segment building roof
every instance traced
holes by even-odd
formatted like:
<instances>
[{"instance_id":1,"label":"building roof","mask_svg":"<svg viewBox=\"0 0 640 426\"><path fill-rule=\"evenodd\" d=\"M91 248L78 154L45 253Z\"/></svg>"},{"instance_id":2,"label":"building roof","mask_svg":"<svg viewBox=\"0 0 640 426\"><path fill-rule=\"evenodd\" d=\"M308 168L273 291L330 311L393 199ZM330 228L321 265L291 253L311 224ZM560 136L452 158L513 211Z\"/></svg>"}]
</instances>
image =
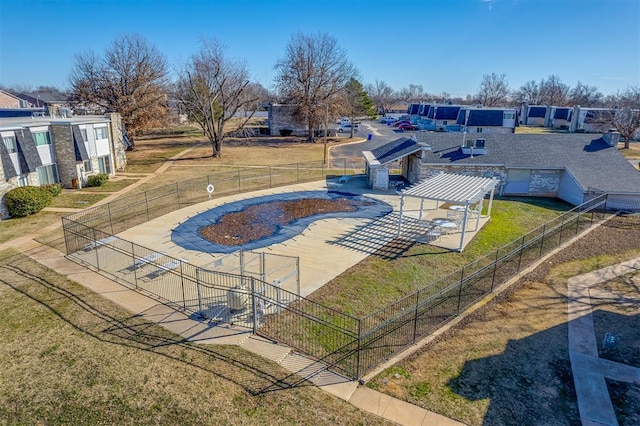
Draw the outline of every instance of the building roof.
<instances>
[{"instance_id":1,"label":"building roof","mask_svg":"<svg viewBox=\"0 0 640 426\"><path fill-rule=\"evenodd\" d=\"M472 109L469 113L467 120L467 126L503 126L503 117L504 113L503 110L491 109Z\"/></svg>"},{"instance_id":2,"label":"building roof","mask_svg":"<svg viewBox=\"0 0 640 426\"><path fill-rule=\"evenodd\" d=\"M529 106L528 111L528 117L535 118L543 118L546 116L546 112L547 108L546 106Z\"/></svg>"},{"instance_id":3,"label":"building roof","mask_svg":"<svg viewBox=\"0 0 640 426\"><path fill-rule=\"evenodd\" d=\"M108 118L104 116L92 116L88 115L86 116L79 116L67 118L43 117L16 117L4 118L0 117L0 130L17 129L22 128L42 126L48 126L52 124L84 124L102 122L109 122Z\"/></svg>"},{"instance_id":4,"label":"building roof","mask_svg":"<svg viewBox=\"0 0 640 426\"><path fill-rule=\"evenodd\" d=\"M369 165L382 165L387 164L412 154L422 149L425 145L411 139L403 137L370 151L362 151L365 158Z\"/></svg>"},{"instance_id":5,"label":"building roof","mask_svg":"<svg viewBox=\"0 0 640 426\"><path fill-rule=\"evenodd\" d=\"M572 110L571 108L556 108L554 112L553 118L555 119L568 120L570 119Z\"/></svg>"},{"instance_id":6,"label":"building roof","mask_svg":"<svg viewBox=\"0 0 640 426\"><path fill-rule=\"evenodd\" d=\"M458 116L461 106L439 105L432 105L429 110L428 118L434 118L437 120L456 120Z\"/></svg>"},{"instance_id":7,"label":"building roof","mask_svg":"<svg viewBox=\"0 0 640 426\"><path fill-rule=\"evenodd\" d=\"M432 147L425 157L425 164L466 166L471 165L502 166L507 168L550 169L567 170L585 192L591 187L610 193L640 193L640 174L620 153L617 148L609 146L600 135L592 134L501 134L497 133L467 134L466 139L481 138L485 140L486 153L470 155L462 152L461 147L464 135L457 132L453 133L429 133L424 136L425 141Z\"/></svg>"}]
</instances>

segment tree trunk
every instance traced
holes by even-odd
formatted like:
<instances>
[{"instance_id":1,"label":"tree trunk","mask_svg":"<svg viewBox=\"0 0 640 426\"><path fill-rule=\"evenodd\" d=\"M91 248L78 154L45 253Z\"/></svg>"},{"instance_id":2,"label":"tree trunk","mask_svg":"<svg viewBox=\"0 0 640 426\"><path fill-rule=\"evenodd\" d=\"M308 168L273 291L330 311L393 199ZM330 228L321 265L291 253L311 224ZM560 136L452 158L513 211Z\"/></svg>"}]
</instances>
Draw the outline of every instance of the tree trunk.
<instances>
[{"instance_id":1,"label":"tree trunk","mask_svg":"<svg viewBox=\"0 0 640 426\"><path fill-rule=\"evenodd\" d=\"M630 148L630 138L625 138L624 141L624 149L629 150Z\"/></svg>"}]
</instances>

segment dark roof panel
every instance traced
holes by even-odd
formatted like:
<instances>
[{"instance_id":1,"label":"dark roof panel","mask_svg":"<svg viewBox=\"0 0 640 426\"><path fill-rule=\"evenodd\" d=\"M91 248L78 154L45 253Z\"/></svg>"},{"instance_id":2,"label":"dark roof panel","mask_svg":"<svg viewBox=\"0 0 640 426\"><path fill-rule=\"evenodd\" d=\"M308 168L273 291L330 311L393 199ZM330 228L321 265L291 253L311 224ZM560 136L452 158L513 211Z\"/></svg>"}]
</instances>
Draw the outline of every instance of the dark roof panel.
<instances>
[{"instance_id":1,"label":"dark roof panel","mask_svg":"<svg viewBox=\"0 0 640 426\"><path fill-rule=\"evenodd\" d=\"M543 118L546 116L546 112L547 108L543 106L530 106L528 110L528 117L535 118Z\"/></svg>"},{"instance_id":2,"label":"dark roof panel","mask_svg":"<svg viewBox=\"0 0 640 426\"><path fill-rule=\"evenodd\" d=\"M386 164L418 151L423 147L416 141L406 138L400 138L396 140L375 149L371 151L372 155L382 164Z\"/></svg>"},{"instance_id":3,"label":"dark roof panel","mask_svg":"<svg viewBox=\"0 0 640 426\"><path fill-rule=\"evenodd\" d=\"M469 116L467 120L467 126L503 126L503 110L484 109L475 109L470 111Z\"/></svg>"},{"instance_id":4,"label":"dark roof panel","mask_svg":"<svg viewBox=\"0 0 640 426\"><path fill-rule=\"evenodd\" d=\"M458 113L462 107L458 106L437 106L436 115L435 120L456 120L458 116Z\"/></svg>"},{"instance_id":5,"label":"dark roof panel","mask_svg":"<svg viewBox=\"0 0 640 426\"><path fill-rule=\"evenodd\" d=\"M571 109L569 108L556 108L554 114L553 118L555 119L568 120L571 114Z\"/></svg>"}]
</instances>

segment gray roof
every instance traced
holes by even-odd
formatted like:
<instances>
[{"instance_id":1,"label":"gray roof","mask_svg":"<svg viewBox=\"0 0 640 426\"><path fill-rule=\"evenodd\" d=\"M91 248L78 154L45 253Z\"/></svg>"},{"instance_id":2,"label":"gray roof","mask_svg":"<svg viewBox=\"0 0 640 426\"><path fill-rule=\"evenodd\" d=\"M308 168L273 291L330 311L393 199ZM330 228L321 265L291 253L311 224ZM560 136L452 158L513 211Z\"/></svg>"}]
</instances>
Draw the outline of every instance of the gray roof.
<instances>
[{"instance_id":1,"label":"gray roof","mask_svg":"<svg viewBox=\"0 0 640 426\"><path fill-rule=\"evenodd\" d=\"M423 138L432 147L425 159L426 164L443 165L492 165L510 168L545 169L559 169L568 171L584 191L593 188L613 193L640 193L640 173L620 153L616 147L611 147L598 134L507 134L491 133L467 134L467 140L477 138L485 139L486 154L463 154L461 149L463 133L429 133Z\"/></svg>"},{"instance_id":2,"label":"gray roof","mask_svg":"<svg viewBox=\"0 0 640 426\"><path fill-rule=\"evenodd\" d=\"M0 117L0 130L5 130L21 128L26 128L40 126L46 126L54 124L68 124L72 125L77 124L84 124L109 122L109 119L105 116L87 115L66 118L46 117L7 117L9 118Z\"/></svg>"},{"instance_id":3,"label":"gray roof","mask_svg":"<svg viewBox=\"0 0 640 426\"><path fill-rule=\"evenodd\" d=\"M370 151L364 151L363 154L370 165L382 165L387 164L419 151L424 146L415 140L403 137Z\"/></svg>"}]
</instances>

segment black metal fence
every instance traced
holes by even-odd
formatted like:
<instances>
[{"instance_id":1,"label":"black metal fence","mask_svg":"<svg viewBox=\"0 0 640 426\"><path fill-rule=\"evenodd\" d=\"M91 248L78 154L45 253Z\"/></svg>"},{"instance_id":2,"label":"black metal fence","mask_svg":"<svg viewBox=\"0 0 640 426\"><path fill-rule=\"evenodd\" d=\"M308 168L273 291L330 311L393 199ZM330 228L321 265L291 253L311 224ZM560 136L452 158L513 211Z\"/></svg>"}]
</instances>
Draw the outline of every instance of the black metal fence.
<instances>
[{"instance_id":1,"label":"black metal fence","mask_svg":"<svg viewBox=\"0 0 640 426\"><path fill-rule=\"evenodd\" d=\"M172 305L203 318L251 326L255 333L284 344L323 362L331 369L349 378L358 378L408 346L459 315L495 288L561 244L603 219L607 201L607 194L594 194L589 201L567 212L509 244L465 266L456 272L429 284L365 317L357 318L317 303L252 276L207 270L190 264L186 259L177 259L115 237L116 233L188 205L203 201L203 188L213 183L217 196L245 190L253 190L274 185L273 167L268 173L246 173L230 172L196 179L170 187L150 191L62 218L68 257L109 273L118 281L143 292L150 293ZM290 177L277 180L280 184L324 177L325 171L318 162L320 172L308 170L302 174L299 167L286 169Z\"/></svg>"}]
</instances>

